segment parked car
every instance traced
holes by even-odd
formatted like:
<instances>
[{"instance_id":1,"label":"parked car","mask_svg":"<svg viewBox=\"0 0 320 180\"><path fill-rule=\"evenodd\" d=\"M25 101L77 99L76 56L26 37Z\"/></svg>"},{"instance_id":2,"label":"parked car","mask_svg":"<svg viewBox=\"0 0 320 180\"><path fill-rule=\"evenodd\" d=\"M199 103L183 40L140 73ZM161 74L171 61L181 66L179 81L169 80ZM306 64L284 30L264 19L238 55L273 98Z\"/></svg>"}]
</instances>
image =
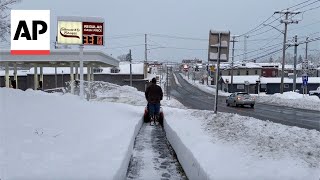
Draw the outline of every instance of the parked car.
<instances>
[{"instance_id":1,"label":"parked car","mask_svg":"<svg viewBox=\"0 0 320 180\"><path fill-rule=\"evenodd\" d=\"M249 105L253 108L255 104L255 97L252 96L245 92L236 92L238 93L234 93L229 96L226 100L226 102L227 106L231 106L230 105L238 107L239 105L243 106L245 105Z\"/></svg>"},{"instance_id":2,"label":"parked car","mask_svg":"<svg viewBox=\"0 0 320 180\"><path fill-rule=\"evenodd\" d=\"M320 99L320 86L316 89L318 90L309 91L309 95L311 96L312 95L318 96Z\"/></svg>"}]
</instances>

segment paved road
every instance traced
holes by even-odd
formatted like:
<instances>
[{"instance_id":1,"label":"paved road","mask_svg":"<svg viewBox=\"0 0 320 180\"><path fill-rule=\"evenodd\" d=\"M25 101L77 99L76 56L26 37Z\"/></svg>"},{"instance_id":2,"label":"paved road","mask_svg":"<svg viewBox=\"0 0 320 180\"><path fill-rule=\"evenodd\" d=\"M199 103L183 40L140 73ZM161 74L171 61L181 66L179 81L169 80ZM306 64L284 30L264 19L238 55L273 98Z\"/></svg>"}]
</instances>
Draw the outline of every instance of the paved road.
<instances>
[{"instance_id":1,"label":"paved road","mask_svg":"<svg viewBox=\"0 0 320 180\"><path fill-rule=\"evenodd\" d=\"M320 111L307 110L288 107L271 105L259 103L255 104L255 108L245 107L241 108L237 107L227 107L225 101L226 97L219 97L218 106L218 111L233 113L236 113L240 115L253 117L258 119L265 120L269 120L278 123L289 125L296 126L304 128L313 129L320 131ZM202 91L195 87L191 85L186 81L177 73L176 76L181 86L181 87L176 84L173 79L171 95L177 99L183 104L187 107L192 109L209 110L213 110L214 104L214 96Z\"/></svg>"}]
</instances>

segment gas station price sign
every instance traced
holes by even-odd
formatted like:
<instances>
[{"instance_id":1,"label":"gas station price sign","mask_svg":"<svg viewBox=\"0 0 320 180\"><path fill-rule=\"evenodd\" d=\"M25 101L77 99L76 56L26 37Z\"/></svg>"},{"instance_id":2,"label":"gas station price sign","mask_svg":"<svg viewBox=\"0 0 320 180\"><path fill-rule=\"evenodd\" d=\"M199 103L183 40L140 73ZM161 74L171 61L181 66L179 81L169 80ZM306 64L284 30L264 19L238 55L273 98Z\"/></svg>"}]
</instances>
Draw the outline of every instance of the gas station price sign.
<instances>
[{"instance_id":1,"label":"gas station price sign","mask_svg":"<svg viewBox=\"0 0 320 180\"><path fill-rule=\"evenodd\" d=\"M83 45L104 45L103 42L103 34L104 30L103 27L104 27L103 23L93 22L83 22Z\"/></svg>"}]
</instances>

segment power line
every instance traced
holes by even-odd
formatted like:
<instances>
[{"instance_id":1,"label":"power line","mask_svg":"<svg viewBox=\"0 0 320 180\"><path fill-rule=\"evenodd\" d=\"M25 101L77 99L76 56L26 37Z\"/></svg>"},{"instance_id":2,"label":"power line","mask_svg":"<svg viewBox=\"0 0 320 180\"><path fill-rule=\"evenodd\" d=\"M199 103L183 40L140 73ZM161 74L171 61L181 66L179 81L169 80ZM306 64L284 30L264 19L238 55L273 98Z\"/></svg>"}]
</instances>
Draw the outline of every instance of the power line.
<instances>
[{"instance_id":1,"label":"power line","mask_svg":"<svg viewBox=\"0 0 320 180\"><path fill-rule=\"evenodd\" d=\"M157 46L159 47L150 48L150 50L155 49L171 49L186 50L199 50L203 51L206 50L206 51L209 49L197 48L191 48L181 47L167 46ZM152 46L154 45L149 45Z\"/></svg>"},{"instance_id":2,"label":"power line","mask_svg":"<svg viewBox=\"0 0 320 180\"><path fill-rule=\"evenodd\" d=\"M303 2L302 2L287 8L282 10L282 11L286 11L285 10L293 8L301 5L309 2L313 0L307 0Z\"/></svg>"},{"instance_id":3,"label":"power line","mask_svg":"<svg viewBox=\"0 0 320 180\"><path fill-rule=\"evenodd\" d=\"M272 30L274 30L274 28L271 28L267 30L260 33L254 34L249 36L252 37L253 37L261 35L271 31ZM278 27L282 24L278 24L277 26L274 27ZM269 25L270 25L270 24L269 23Z\"/></svg>"},{"instance_id":4,"label":"power line","mask_svg":"<svg viewBox=\"0 0 320 180\"><path fill-rule=\"evenodd\" d=\"M170 35L158 34L148 34L148 35L156 37L168 38L175 39L191 40L200 41L208 41L208 39L198 38L187 37L177 36Z\"/></svg>"},{"instance_id":5,"label":"power line","mask_svg":"<svg viewBox=\"0 0 320 180\"><path fill-rule=\"evenodd\" d=\"M315 0L315 1L301 7L294 9L294 11L307 7L318 2L320 2L319 0ZM306 3L312 1L310 0L309 0L304 3Z\"/></svg>"},{"instance_id":6,"label":"power line","mask_svg":"<svg viewBox=\"0 0 320 180\"><path fill-rule=\"evenodd\" d=\"M264 50L268 51L269 50L271 49L266 49L269 48L270 48L272 49L270 50L275 49L273 48L277 47L283 43L278 43L276 44L264 47L262 47L258 49L257 49L247 52L247 54L255 53L255 52ZM239 54L234 57L238 57L244 55L244 52L243 54Z\"/></svg>"},{"instance_id":7,"label":"power line","mask_svg":"<svg viewBox=\"0 0 320 180\"><path fill-rule=\"evenodd\" d=\"M303 13L313 10L320 8L320 6L316 6L318 7L311 8L304 11L303 12Z\"/></svg>"},{"instance_id":8,"label":"power line","mask_svg":"<svg viewBox=\"0 0 320 180\"><path fill-rule=\"evenodd\" d=\"M106 48L108 47L104 48L101 49L108 49L106 50L111 49L116 49L123 48L132 47L143 46L146 44L137 44L135 45L130 45L124 46L114 47Z\"/></svg>"},{"instance_id":9,"label":"power line","mask_svg":"<svg viewBox=\"0 0 320 180\"><path fill-rule=\"evenodd\" d=\"M305 7L309 6L318 2L320 1L318 0L314 0L316 1L310 0L305 0L307 1L302 2L285 9L281 10L281 12L292 8L297 7L295 10L301 9ZM271 18L273 18L275 13L269 17L261 23L254 28L245 33L244 33L239 36L242 36L259 31L264 28L266 27L262 25L266 24ZM264 31L264 32L253 35L250 36L257 36L263 34L272 30L273 29L268 29L270 30ZM282 18L283 14L281 14L279 18L276 19L269 23L268 23L269 25L278 20ZM308 10L312 10L317 8L312 8ZM300 6L303 5L305 6L300 7L297 6ZM308 3L310 4L304 5L306 3ZM314 2L309 3L311 1L313 1ZM307 9L306 11L308 11Z\"/></svg>"},{"instance_id":10,"label":"power line","mask_svg":"<svg viewBox=\"0 0 320 180\"><path fill-rule=\"evenodd\" d=\"M106 39L110 39L108 40L113 39L119 39L130 38L143 36L143 34L127 34L125 35L119 35L107 37Z\"/></svg>"},{"instance_id":11,"label":"power line","mask_svg":"<svg viewBox=\"0 0 320 180\"><path fill-rule=\"evenodd\" d=\"M306 25L295 28L294 28L290 30L289 31L289 32L292 31L303 28L316 24L320 23L320 21L317 21Z\"/></svg>"},{"instance_id":12,"label":"power line","mask_svg":"<svg viewBox=\"0 0 320 180\"><path fill-rule=\"evenodd\" d=\"M238 36L240 37L251 33L257 31L256 29L257 29L268 21L272 18L273 18L274 14L272 15L258 25L254 28L252 29L247 32L240 35Z\"/></svg>"}]
</instances>

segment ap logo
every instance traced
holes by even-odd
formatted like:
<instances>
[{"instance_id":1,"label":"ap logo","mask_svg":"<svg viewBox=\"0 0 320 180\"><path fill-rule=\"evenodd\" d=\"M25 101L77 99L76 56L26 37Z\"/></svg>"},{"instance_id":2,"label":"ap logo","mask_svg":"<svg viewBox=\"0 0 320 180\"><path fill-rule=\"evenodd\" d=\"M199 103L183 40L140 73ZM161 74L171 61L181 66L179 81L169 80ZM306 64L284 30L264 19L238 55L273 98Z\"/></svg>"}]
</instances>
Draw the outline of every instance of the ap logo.
<instances>
[{"instance_id":1,"label":"ap logo","mask_svg":"<svg viewBox=\"0 0 320 180\"><path fill-rule=\"evenodd\" d=\"M46 55L50 54L50 10L11 10L11 55Z\"/></svg>"}]
</instances>

